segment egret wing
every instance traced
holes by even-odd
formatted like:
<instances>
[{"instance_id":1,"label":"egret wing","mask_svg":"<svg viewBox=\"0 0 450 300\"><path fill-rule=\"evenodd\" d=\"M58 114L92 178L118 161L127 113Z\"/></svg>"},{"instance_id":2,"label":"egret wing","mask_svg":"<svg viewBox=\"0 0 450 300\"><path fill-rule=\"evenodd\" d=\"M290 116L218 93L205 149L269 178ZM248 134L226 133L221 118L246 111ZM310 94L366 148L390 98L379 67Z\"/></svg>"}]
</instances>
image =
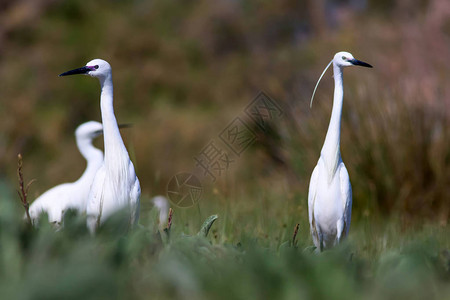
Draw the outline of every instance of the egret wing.
<instances>
[{"instance_id":1,"label":"egret wing","mask_svg":"<svg viewBox=\"0 0 450 300\"><path fill-rule=\"evenodd\" d=\"M104 167L102 166L97 172L92 183L88 199L86 210L86 214L93 217L97 218L101 215L103 198L104 198L104 187L106 172Z\"/></svg>"},{"instance_id":2,"label":"egret wing","mask_svg":"<svg viewBox=\"0 0 450 300\"><path fill-rule=\"evenodd\" d=\"M319 242L319 238L318 235L316 228L316 224L314 216L314 208L315 202L318 183L319 177L319 165L317 165L314 169L312 174L311 176L309 188L308 199L308 205L309 219L311 234L315 245L317 246Z\"/></svg>"},{"instance_id":3,"label":"egret wing","mask_svg":"<svg viewBox=\"0 0 450 300\"><path fill-rule=\"evenodd\" d=\"M38 219L41 213L47 212L50 224L55 222L59 223L61 222L62 212L69 201L70 196L72 193L72 183L65 183L54 187L50 189L37 198L30 206L29 211L31 217L34 223Z\"/></svg>"},{"instance_id":4,"label":"egret wing","mask_svg":"<svg viewBox=\"0 0 450 300\"><path fill-rule=\"evenodd\" d=\"M344 225L342 235L344 238L348 233L351 221L352 201L352 190L349 175L344 163L341 163L340 174L341 197L343 209L343 217Z\"/></svg>"},{"instance_id":5,"label":"egret wing","mask_svg":"<svg viewBox=\"0 0 450 300\"><path fill-rule=\"evenodd\" d=\"M130 192L130 201L131 217L130 221L132 225L137 224L137 223L139 219L140 205L140 196L141 192L140 183L135 173L134 167L131 161L130 163L130 172L132 176L130 177L135 180L132 184L132 188Z\"/></svg>"}]
</instances>

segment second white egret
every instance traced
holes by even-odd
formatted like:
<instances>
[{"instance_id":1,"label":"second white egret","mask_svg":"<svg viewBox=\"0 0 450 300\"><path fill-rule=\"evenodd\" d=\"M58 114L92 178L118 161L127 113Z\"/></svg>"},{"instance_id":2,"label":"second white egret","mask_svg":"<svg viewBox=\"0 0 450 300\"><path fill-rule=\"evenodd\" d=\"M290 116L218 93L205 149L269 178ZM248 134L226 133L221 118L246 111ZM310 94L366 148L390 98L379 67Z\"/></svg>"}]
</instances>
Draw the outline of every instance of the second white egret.
<instances>
[{"instance_id":1,"label":"second white egret","mask_svg":"<svg viewBox=\"0 0 450 300\"><path fill-rule=\"evenodd\" d=\"M159 218L158 225L161 230L167 225L168 217L169 210L170 206L169 202L166 197L159 195L154 197L150 200L153 202L154 206L159 212Z\"/></svg>"}]
</instances>

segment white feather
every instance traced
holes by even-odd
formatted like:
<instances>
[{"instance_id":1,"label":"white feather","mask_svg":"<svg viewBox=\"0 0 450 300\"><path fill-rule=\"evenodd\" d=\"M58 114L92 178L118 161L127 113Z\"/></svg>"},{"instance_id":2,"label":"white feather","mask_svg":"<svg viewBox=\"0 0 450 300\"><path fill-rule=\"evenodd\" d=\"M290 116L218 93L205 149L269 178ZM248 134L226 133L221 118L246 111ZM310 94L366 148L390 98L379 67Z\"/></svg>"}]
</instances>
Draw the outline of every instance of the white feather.
<instances>
[{"instance_id":1,"label":"white feather","mask_svg":"<svg viewBox=\"0 0 450 300\"><path fill-rule=\"evenodd\" d=\"M357 64L368 67L372 67L368 64L355 60L351 54L347 52L338 52L322 73L315 87L311 101L311 105L318 85L321 79L330 65L333 64L333 69L335 85L332 113L328 129L318 162L312 174L310 182L308 200L308 206L311 234L315 245L320 251L333 246L338 243L347 236L351 221L352 191L349 176L340 154L340 132L343 98L343 79L342 68Z\"/></svg>"}]
</instances>

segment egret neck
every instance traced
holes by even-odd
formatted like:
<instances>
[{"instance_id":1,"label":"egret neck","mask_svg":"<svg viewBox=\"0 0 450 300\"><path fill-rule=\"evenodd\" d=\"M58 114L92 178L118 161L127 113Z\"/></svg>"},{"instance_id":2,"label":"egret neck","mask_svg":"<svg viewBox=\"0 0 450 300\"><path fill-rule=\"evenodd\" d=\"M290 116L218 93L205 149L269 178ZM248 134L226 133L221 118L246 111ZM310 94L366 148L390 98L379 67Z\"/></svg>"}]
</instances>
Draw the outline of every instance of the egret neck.
<instances>
[{"instance_id":1,"label":"egret neck","mask_svg":"<svg viewBox=\"0 0 450 300\"><path fill-rule=\"evenodd\" d=\"M86 138L81 138L77 139L77 145L81 154L85 158L87 162L87 166L83 174L76 182L84 182L85 180L92 181L94 172L100 167L101 163L98 163L103 161L103 152L93 146L92 142L93 142L92 138L88 138L84 137ZM93 182L89 182L89 186L90 184Z\"/></svg>"},{"instance_id":2,"label":"egret neck","mask_svg":"<svg viewBox=\"0 0 450 300\"><path fill-rule=\"evenodd\" d=\"M332 112L330 121L324 144L321 151L321 156L325 162L326 168L328 172L328 182L330 183L333 178L337 168L338 164L341 159L340 152L340 132L341 120L343 101L343 77L342 68L333 63L333 71L335 84L333 104Z\"/></svg>"},{"instance_id":3,"label":"egret neck","mask_svg":"<svg viewBox=\"0 0 450 300\"><path fill-rule=\"evenodd\" d=\"M118 157L123 157L128 158L128 153L122 140L116 118L114 113L113 102L113 91L112 74L110 73L104 78L100 78L101 90L101 102L100 100L102 118L104 139L105 165L109 165L105 162L110 162L115 166L114 160L117 160ZM120 156L116 155L120 152Z\"/></svg>"}]
</instances>

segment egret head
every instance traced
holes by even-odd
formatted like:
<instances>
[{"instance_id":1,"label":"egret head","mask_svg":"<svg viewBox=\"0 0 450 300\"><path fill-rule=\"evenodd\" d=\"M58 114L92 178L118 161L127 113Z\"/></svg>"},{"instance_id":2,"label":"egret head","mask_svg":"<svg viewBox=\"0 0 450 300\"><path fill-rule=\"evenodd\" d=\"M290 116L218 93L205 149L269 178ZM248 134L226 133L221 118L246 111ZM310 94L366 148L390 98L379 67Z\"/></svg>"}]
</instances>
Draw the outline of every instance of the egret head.
<instances>
[{"instance_id":1,"label":"egret head","mask_svg":"<svg viewBox=\"0 0 450 300\"><path fill-rule=\"evenodd\" d=\"M332 63L336 66L340 68L342 68L352 66L360 66L372 68L373 67L369 64L355 59L351 53L343 51L336 53L334 57L327 66L322 73L317 82L315 87L311 98L310 107L312 107L312 104L314 97L316 91L320 81L325 73Z\"/></svg>"},{"instance_id":2,"label":"egret head","mask_svg":"<svg viewBox=\"0 0 450 300\"><path fill-rule=\"evenodd\" d=\"M169 203L167 199L163 196L154 196L156 197L152 198L152 202L153 202L155 207L156 207L160 210L166 209L166 211L169 207Z\"/></svg>"},{"instance_id":3,"label":"egret head","mask_svg":"<svg viewBox=\"0 0 450 300\"><path fill-rule=\"evenodd\" d=\"M90 75L88 76L96 77L100 79L104 79L109 75L111 74L111 67L109 63L108 62L101 59L94 59L87 63L86 66L68 71L61 74L58 76L65 76L79 74Z\"/></svg>"},{"instance_id":4,"label":"egret head","mask_svg":"<svg viewBox=\"0 0 450 300\"><path fill-rule=\"evenodd\" d=\"M78 126L75 132L76 138L79 139L89 139L91 140L99 136L103 133L103 127L101 123L94 121L89 121Z\"/></svg>"},{"instance_id":5,"label":"egret head","mask_svg":"<svg viewBox=\"0 0 450 300\"><path fill-rule=\"evenodd\" d=\"M355 66L355 65L360 66L372 68L372 66L371 65L364 62L358 60L354 58L352 54L348 52L343 51L335 54L333 61L334 64L340 67L344 67Z\"/></svg>"}]
</instances>

